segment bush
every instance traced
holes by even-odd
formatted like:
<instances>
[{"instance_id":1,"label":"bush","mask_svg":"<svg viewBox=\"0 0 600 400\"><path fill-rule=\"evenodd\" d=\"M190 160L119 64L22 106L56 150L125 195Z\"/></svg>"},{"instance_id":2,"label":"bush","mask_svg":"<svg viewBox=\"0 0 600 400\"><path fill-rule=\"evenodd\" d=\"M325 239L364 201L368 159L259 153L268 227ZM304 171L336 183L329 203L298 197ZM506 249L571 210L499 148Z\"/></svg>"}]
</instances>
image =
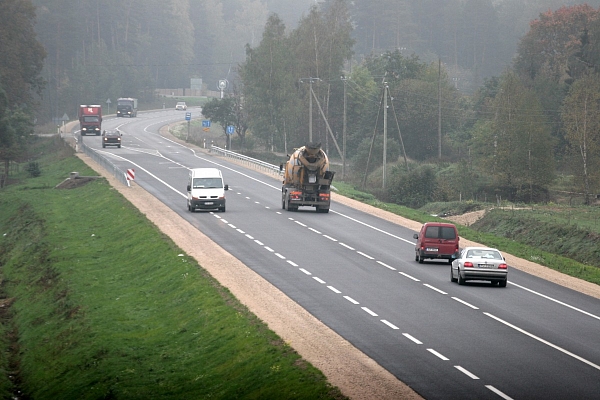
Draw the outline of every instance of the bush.
<instances>
[{"instance_id":1,"label":"bush","mask_svg":"<svg viewBox=\"0 0 600 400\"><path fill-rule=\"evenodd\" d=\"M39 177L41 174L41 170L39 166L38 162L29 162L26 168L26 169L28 173L31 177Z\"/></svg>"}]
</instances>

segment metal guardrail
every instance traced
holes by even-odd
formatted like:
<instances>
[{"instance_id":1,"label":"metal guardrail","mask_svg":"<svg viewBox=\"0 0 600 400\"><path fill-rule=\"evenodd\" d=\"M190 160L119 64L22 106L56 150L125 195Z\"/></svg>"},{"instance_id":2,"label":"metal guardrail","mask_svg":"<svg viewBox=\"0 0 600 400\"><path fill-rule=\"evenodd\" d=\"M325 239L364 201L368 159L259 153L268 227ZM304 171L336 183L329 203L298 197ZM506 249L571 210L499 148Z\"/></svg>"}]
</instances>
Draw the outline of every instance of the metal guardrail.
<instances>
[{"instance_id":1,"label":"metal guardrail","mask_svg":"<svg viewBox=\"0 0 600 400\"><path fill-rule=\"evenodd\" d=\"M275 165L256 159L228 150L220 148L216 146L211 146L209 150L211 153L215 153L222 156L234 159L241 163L245 165L249 165L268 172L272 173L276 175L281 175L282 173L279 166Z\"/></svg>"},{"instance_id":2,"label":"metal guardrail","mask_svg":"<svg viewBox=\"0 0 600 400\"><path fill-rule=\"evenodd\" d=\"M87 155L106 169L110 173L122 183L130 188L130 184L126 176L126 173L119 168L115 165L109 160L101 155L85 144L85 140L81 140L80 141L78 137L77 143L86 155Z\"/></svg>"}]
</instances>

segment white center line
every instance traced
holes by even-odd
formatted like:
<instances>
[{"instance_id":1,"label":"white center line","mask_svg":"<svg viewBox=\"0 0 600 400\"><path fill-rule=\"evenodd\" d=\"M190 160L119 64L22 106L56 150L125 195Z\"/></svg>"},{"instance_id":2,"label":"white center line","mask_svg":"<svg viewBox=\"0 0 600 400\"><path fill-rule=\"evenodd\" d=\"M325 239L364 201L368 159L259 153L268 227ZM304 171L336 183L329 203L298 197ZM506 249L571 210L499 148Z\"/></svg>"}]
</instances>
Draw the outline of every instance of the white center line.
<instances>
[{"instance_id":1,"label":"white center line","mask_svg":"<svg viewBox=\"0 0 600 400\"><path fill-rule=\"evenodd\" d=\"M287 260L288 263L294 267L298 267L298 264L297 264L290 260Z\"/></svg>"},{"instance_id":2,"label":"white center line","mask_svg":"<svg viewBox=\"0 0 600 400\"><path fill-rule=\"evenodd\" d=\"M306 227L307 225L303 223L302 223L299 221L294 221L295 223L301 226Z\"/></svg>"},{"instance_id":3,"label":"white center line","mask_svg":"<svg viewBox=\"0 0 600 400\"><path fill-rule=\"evenodd\" d=\"M318 234L321 234L321 232L313 228L307 228L310 230Z\"/></svg>"},{"instance_id":4,"label":"white center line","mask_svg":"<svg viewBox=\"0 0 600 400\"><path fill-rule=\"evenodd\" d=\"M361 307L362 309L371 315L375 317L379 316L377 315L379 314L377 314L368 308L366 307Z\"/></svg>"},{"instance_id":5,"label":"white center line","mask_svg":"<svg viewBox=\"0 0 600 400\"><path fill-rule=\"evenodd\" d=\"M471 308L476 310L479 309L479 308L471 304L456 297L450 297L453 299Z\"/></svg>"},{"instance_id":6,"label":"white center line","mask_svg":"<svg viewBox=\"0 0 600 400\"><path fill-rule=\"evenodd\" d=\"M363 256L371 260L375 259L373 258L375 257L372 257L360 251L357 251L358 254Z\"/></svg>"},{"instance_id":7,"label":"white center line","mask_svg":"<svg viewBox=\"0 0 600 400\"><path fill-rule=\"evenodd\" d=\"M386 320L382 320L380 321L387 325L393 329L398 330L399 328L393 324Z\"/></svg>"},{"instance_id":8,"label":"white center line","mask_svg":"<svg viewBox=\"0 0 600 400\"><path fill-rule=\"evenodd\" d=\"M447 293L433 286L428 284L424 284L424 286L425 286L442 294L446 295Z\"/></svg>"},{"instance_id":9,"label":"white center line","mask_svg":"<svg viewBox=\"0 0 600 400\"><path fill-rule=\"evenodd\" d=\"M445 361L448 361L449 359L433 349L429 348L427 350L439 358Z\"/></svg>"},{"instance_id":10,"label":"white center line","mask_svg":"<svg viewBox=\"0 0 600 400\"><path fill-rule=\"evenodd\" d=\"M396 270L395 268L390 266L385 263L384 263L381 261L377 261L377 263L389 269L394 271Z\"/></svg>"},{"instance_id":11,"label":"white center line","mask_svg":"<svg viewBox=\"0 0 600 400\"><path fill-rule=\"evenodd\" d=\"M419 282L420 280L406 273L399 271L399 275L400 274L406 277L415 281Z\"/></svg>"},{"instance_id":12,"label":"white center line","mask_svg":"<svg viewBox=\"0 0 600 400\"><path fill-rule=\"evenodd\" d=\"M322 284L323 284L327 283L323 280L317 277L313 277L313 279L314 279L318 282Z\"/></svg>"},{"instance_id":13,"label":"white center line","mask_svg":"<svg viewBox=\"0 0 600 400\"><path fill-rule=\"evenodd\" d=\"M253 240L254 240L254 237L248 234L245 235L245 236L250 239Z\"/></svg>"},{"instance_id":14,"label":"white center line","mask_svg":"<svg viewBox=\"0 0 600 400\"><path fill-rule=\"evenodd\" d=\"M502 392L494 387L494 386L489 385L485 385L486 389L487 388L499 396L506 400L512 400L512 398Z\"/></svg>"},{"instance_id":15,"label":"white center line","mask_svg":"<svg viewBox=\"0 0 600 400\"><path fill-rule=\"evenodd\" d=\"M354 251L356 249L344 243L342 243L340 242L339 244L349 249L350 250Z\"/></svg>"},{"instance_id":16,"label":"white center line","mask_svg":"<svg viewBox=\"0 0 600 400\"><path fill-rule=\"evenodd\" d=\"M342 291L340 291L334 287L332 286L327 286L329 289L338 294L342 293L340 292Z\"/></svg>"},{"instance_id":17,"label":"white center line","mask_svg":"<svg viewBox=\"0 0 600 400\"><path fill-rule=\"evenodd\" d=\"M411 335L407 333L403 333L403 337L404 336L409 339L415 343L420 345L423 344L423 343Z\"/></svg>"},{"instance_id":18,"label":"white center line","mask_svg":"<svg viewBox=\"0 0 600 400\"><path fill-rule=\"evenodd\" d=\"M300 268L299 270L307 275L311 275L313 274L303 268Z\"/></svg>"},{"instance_id":19,"label":"white center line","mask_svg":"<svg viewBox=\"0 0 600 400\"><path fill-rule=\"evenodd\" d=\"M462 372L466 375L470 377L475 380L477 380L480 378L478 377L462 367L457 365L455 368Z\"/></svg>"},{"instance_id":20,"label":"white center line","mask_svg":"<svg viewBox=\"0 0 600 400\"><path fill-rule=\"evenodd\" d=\"M327 235L324 235L322 236L332 241L337 242L337 239L331 237Z\"/></svg>"},{"instance_id":21,"label":"white center line","mask_svg":"<svg viewBox=\"0 0 600 400\"><path fill-rule=\"evenodd\" d=\"M281 259L285 259L284 260L287 258L279 253L275 253L275 255Z\"/></svg>"},{"instance_id":22,"label":"white center line","mask_svg":"<svg viewBox=\"0 0 600 400\"><path fill-rule=\"evenodd\" d=\"M359 303L359 302L348 296L342 296L345 298L349 301L356 305L361 303Z\"/></svg>"},{"instance_id":23,"label":"white center line","mask_svg":"<svg viewBox=\"0 0 600 400\"><path fill-rule=\"evenodd\" d=\"M275 251L271 248L267 246L264 246L264 248L270 252L274 252Z\"/></svg>"}]
</instances>

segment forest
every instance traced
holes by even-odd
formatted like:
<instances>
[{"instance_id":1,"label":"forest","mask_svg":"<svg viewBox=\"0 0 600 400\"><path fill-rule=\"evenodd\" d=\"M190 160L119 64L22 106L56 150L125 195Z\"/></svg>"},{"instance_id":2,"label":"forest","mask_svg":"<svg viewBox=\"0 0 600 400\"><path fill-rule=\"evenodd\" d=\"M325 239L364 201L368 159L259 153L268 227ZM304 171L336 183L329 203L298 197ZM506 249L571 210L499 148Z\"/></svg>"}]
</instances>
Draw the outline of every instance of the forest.
<instances>
[{"instance_id":1,"label":"forest","mask_svg":"<svg viewBox=\"0 0 600 400\"><path fill-rule=\"evenodd\" d=\"M383 199L414 207L433 201L468 199L535 202L552 200L550 190L559 186L580 193L589 205L600 191L599 71L600 41L599 0L584 4L562 0L360 0L295 1L291 0L73 0L1 0L0 18L0 155L6 166L23 158L24 138L38 124L75 111L78 103L98 103L124 96L138 97L141 104L155 101L157 88L189 88L191 78L201 78L212 91L220 78L230 82L225 99L209 101L204 114L237 127L234 145L242 151L263 149L284 154L310 140L320 141L344 173L337 176L375 192Z\"/></svg>"}]
</instances>

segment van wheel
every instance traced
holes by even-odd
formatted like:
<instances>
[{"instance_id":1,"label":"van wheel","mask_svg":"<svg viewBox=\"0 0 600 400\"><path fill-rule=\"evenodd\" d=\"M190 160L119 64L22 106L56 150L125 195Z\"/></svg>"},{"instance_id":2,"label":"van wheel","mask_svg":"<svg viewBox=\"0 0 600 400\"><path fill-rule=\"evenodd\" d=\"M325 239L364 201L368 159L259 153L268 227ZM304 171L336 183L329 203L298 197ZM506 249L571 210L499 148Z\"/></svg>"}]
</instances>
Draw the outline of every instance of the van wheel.
<instances>
[{"instance_id":1,"label":"van wheel","mask_svg":"<svg viewBox=\"0 0 600 400\"><path fill-rule=\"evenodd\" d=\"M226 210L226 206L225 205L221 207L220 210L221 212L225 212Z\"/></svg>"},{"instance_id":2,"label":"van wheel","mask_svg":"<svg viewBox=\"0 0 600 400\"><path fill-rule=\"evenodd\" d=\"M417 257L418 259L417 261L421 264L423 264L424 260L424 257L420 254L422 253L418 253Z\"/></svg>"}]
</instances>

